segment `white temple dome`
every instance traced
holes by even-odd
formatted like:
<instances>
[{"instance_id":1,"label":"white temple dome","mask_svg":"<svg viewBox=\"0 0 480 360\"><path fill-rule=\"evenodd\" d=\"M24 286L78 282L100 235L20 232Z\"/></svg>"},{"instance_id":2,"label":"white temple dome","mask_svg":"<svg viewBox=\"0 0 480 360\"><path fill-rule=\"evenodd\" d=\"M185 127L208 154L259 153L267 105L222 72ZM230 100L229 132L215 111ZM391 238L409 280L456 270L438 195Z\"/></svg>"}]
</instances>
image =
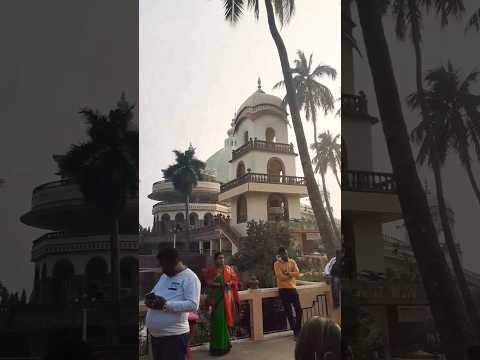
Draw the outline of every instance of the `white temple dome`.
<instances>
[{"instance_id":1,"label":"white temple dome","mask_svg":"<svg viewBox=\"0 0 480 360\"><path fill-rule=\"evenodd\" d=\"M272 105L283 109L282 101L279 97L265 93L261 88L261 83L259 78L258 81L258 89L243 102L238 111L239 115L245 108L250 107L254 107L260 105Z\"/></svg>"}]
</instances>

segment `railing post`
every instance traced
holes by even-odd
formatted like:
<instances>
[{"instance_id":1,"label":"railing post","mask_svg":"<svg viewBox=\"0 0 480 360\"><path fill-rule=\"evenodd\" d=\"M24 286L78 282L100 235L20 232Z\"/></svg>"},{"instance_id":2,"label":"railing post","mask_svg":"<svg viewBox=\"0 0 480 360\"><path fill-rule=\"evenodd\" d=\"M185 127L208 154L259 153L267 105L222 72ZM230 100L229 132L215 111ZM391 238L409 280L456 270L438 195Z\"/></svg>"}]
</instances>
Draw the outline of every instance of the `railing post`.
<instances>
[{"instance_id":1,"label":"railing post","mask_svg":"<svg viewBox=\"0 0 480 360\"><path fill-rule=\"evenodd\" d=\"M251 317L250 321L251 325L251 336L252 340L257 341L264 339L263 328L263 319L262 298L261 293L257 290L251 289L252 297L250 301L250 306L251 312L250 310Z\"/></svg>"}]
</instances>

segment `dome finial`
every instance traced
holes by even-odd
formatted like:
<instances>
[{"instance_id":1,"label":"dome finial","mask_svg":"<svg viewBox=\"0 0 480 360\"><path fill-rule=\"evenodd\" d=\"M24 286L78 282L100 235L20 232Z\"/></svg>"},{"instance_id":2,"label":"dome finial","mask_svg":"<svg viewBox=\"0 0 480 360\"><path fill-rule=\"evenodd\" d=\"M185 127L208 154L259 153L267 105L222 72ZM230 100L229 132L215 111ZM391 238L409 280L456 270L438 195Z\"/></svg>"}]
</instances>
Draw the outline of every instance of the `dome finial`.
<instances>
[{"instance_id":1,"label":"dome finial","mask_svg":"<svg viewBox=\"0 0 480 360\"><path fill-rule=\"evenodd\" d=\"M259 75L257 82L258 86L258 90L261 90L261 80Z\"/></svg>"}]
</instances>

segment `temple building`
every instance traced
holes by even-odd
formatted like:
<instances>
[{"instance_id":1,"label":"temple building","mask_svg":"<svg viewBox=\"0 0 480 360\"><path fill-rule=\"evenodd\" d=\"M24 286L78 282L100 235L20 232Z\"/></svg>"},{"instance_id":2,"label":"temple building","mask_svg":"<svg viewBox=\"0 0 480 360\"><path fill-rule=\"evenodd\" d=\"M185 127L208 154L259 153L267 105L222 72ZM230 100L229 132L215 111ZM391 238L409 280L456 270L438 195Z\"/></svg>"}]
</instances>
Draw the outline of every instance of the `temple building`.
<instances>
[{"instance_id":1,"label":"temple building","mask_svg":"<svg viewBox=\"0 0 480 360\"><path fill-rule=\"evenodd\" d=\"M320 235L317 228L305 219L311 218L311 210L308 205L300 203L308 195L304 177L297 176L295 160L298 155L289 137L288 115L280 98L263 92L260 79L258 79L257 89L242 103L229 125L223 147L217 151L206 160L206 168L193 192L189 207L189 219L185 219L185 205L182 198L175 190L171 182L163 180L154 183L149 198L156 201L152 209L153 221L152 232L142 240L141 249L143 255L153 254L161 243L167 242L187 252L211 255L218 250L233 254L237 252L241 239L247 235L247 222L251 220L260 221L277 221L288 222L299 253L321 250ZM187 240L186 226L191 230Z\"/></svg>"}]
</instances>

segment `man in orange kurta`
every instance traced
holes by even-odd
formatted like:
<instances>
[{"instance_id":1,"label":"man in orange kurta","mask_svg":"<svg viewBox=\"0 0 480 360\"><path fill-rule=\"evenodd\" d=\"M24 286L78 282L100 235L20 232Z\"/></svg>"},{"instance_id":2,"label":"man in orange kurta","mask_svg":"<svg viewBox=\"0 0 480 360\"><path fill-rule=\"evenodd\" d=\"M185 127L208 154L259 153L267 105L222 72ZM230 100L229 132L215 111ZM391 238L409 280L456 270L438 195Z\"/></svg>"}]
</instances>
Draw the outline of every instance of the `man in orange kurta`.
<instances>
[{"instance_id":1,"label":"man in orange kurta","mask_svg":"<svg viewBox=\"0 0 480 360\"><path fill-rule=\"evenodd\" d=\"M298 293L296 287L296 280L299 278L300 274L298 267L295 261L289 258L285 248L281 247L278 252L279 254L279 260L276 261L274 265L274 269L280 296L284 308L285 314L291 327L294 332L295 337L299 336L301 328L303 311L301 307ZM295 311L295 319L293 315L292 305Z\"/></svg>"}]
</instances>

